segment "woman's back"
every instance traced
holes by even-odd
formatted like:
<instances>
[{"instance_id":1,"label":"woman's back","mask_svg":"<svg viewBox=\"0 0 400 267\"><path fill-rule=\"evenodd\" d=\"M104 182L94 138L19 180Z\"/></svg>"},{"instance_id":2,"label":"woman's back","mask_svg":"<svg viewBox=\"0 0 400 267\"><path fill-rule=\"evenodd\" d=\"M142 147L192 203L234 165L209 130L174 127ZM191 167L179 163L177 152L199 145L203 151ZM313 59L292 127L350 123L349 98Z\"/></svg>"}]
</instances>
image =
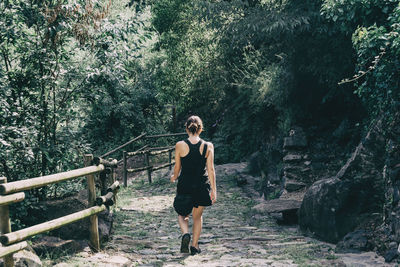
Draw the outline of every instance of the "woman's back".
<instances>
[{"instance_id":1,"label":"woman's back","mask_svg":"<svg viewBox=\"0 0 400 267\"><path fill-rule=\"evenodd\" d=\"M183 141L188 145L189 151L185 156L181 157L181 162L182 166L181 173L178 179L178 194L189 194L191 193L202 184L207 182L206 169L206 160L207 144L200 139L196 144L193 144L187 139ZM203 142L205 144L202 146Z\"/></svg>"}]
</instances>

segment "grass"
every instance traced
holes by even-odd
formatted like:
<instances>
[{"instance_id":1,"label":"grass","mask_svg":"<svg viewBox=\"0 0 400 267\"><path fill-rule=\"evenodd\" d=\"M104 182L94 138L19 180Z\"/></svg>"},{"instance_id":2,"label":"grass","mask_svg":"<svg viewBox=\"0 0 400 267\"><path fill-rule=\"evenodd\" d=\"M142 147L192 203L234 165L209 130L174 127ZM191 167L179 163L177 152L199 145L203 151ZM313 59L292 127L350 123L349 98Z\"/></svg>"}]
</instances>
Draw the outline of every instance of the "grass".
<instances>
[{"instance_id":1,"label":"grass","mask_svg":"<svg viewBox=\"0 0 400 267\"><path fill-rule=\"evenodd\" d=\"M337 256L333 254L330 254L326 256L326 259L329 260L333 260L338 259L338 256Z\"/></svg>"},{"instance_id":2,"label":"grass","mask_svg":"<svg viewBox=\"0 0 400 267\"><path fill-rule=\"evenodd\" d=\"M72 250L65 250L61 251L60 250L56 251L46 251L43 257L44 259L55 260L61 257L64 257L70 255L71 251Z\"/></svg>"},{"instance_id":3,"label":"grass","mask_svg":"<svg viewBox=\"0 0 400 267\"><path fill-rule=\"evenodd\" d=\"M136 235L140 237L144 237L148 235L147 231L142 230L138 230L140 231L135 232Z\"/></svg>"},{"instance_id":4,"label":"grass","mask_svg":"<svg viewBox=\"0 0 400 267\"><path fill-rule=\"evenodd\" d=\"M293 260L295 264L297 264L301 266L312 266L306 263L318 259L315 257L313 252L315 248L313 247L305 247L301 245L292 245L294 246L289 246L283 249L282 252L287 255L288 259L289 259Z\"/></svg>"}]
</instances>

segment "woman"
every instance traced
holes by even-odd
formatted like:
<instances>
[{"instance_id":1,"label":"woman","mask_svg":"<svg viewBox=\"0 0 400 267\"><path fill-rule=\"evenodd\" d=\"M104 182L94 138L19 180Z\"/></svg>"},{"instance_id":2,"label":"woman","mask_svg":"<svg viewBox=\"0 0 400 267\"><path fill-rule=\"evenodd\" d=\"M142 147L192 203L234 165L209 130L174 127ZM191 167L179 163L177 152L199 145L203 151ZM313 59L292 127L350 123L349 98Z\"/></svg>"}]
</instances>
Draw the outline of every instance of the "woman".
<instances>
[{"instance_id":1,"label":"woman","mask_svg":"<svg viewBox=\"0 0 400 267\"><path fill-rule=\"evenodd\" d=\"M188 139L178 142L175 147L175 163L174 172L171 178L171 183L178 179L177 190L177 195L174 201L174 207L178 214L178 222L183 235L181 243L181 252L188 253L190 240L188 216L192 213L193 221L193 239L190 248L191 256L201 252L198 242L202 228L202 215L205 206L210 206L217 200L217 195L214 162L214 148L212 143L203 141L199 136L203 129L203 125L201 119L197 116L190 116L185 124Z\"/></svg>"}]
</instances>

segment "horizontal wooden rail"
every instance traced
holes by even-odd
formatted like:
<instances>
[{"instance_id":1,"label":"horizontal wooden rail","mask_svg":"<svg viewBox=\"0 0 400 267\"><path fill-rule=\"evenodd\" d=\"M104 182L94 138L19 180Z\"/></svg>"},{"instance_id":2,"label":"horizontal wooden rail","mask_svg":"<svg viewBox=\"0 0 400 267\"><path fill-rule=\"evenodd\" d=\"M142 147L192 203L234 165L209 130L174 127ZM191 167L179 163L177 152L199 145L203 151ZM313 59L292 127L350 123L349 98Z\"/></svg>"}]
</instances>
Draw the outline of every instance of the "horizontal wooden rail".
<instances>
[{"instance_id":1,"label":"horizontal wooden rail","mask_svg":"<svg viewBox=\"0 0 400 267\"><path fill-rule=\"evenodd\" d=\"M128 153L132 153L139 152L143 150L149 146L148 144L146 145L145 145L134 152L129 152L128 151L127 156L129 156ZM118 165L119 164L122 162L123 162L124 159L122 157L122 159L118 161Z\"/></svg>"},{"instance_id":2,"label":"horizontal wooden rail","mask_svg":"<svg viewBox=\"0 0 400 267\"><path fill-rule=\"evenodd\" d=\"M152 168L152 166L143 166L145 167L141 167L132 169L126 169L127 172L130 173L142 171L147 170Z\"/></svg>"},{"instance_id":3,"label":"horizontal wooden rail","mask_svg":"<svg viewBox=\"0 0 400 267\"><path fill-rule=\"evenodd\" d=\"M9 246L5 247L0 247L0 258L14 253L24 249L28 246L28 243L25 241Z\"/></svg>"},{"instance_id":4,"label":"horizontal wooden rail","mask_svg":"<svg viewBox=\"0 0 400 267\"><path fill-rule=\"evenodd\" d=\"M175 164L175 161L172 161L174 162L163 164L164 165L154 166L146 166L138 168L132 169L127 169L126 171L129 173L137 172L151 169L151 171L153 171L157 170L171 166Z\"/></svg>"},{"instance_id":5,"label":"horizontal wooden rail","mask_svg":"<svg viewBox=\"0 0 400 267\"><path fill-rule=\"evenodd\" d=\"M115 181L111 186L107 188L107 192L114 192L115 190L119 190L120 186L118 181Z\"/></svg>"},{"instance_id":6,"label":"horizontal wooden rail","mask_svg":"<svg viewBox=\"0 0 400 267\"><path fill-rule=\"evenodd\" d=\"M166 153L175 149L175 147L169 147L169 148L161 150L155 151L150 151L149 154L152 155L156 155L164 153Z\"/></svg>"},{"instance_id":7,"label":"horizontal wooden rail","mask_svg":"<svg viewBox=\"0 0 400 267\"><path fill-rule=\"evenodd\" d=\"M146 134L142 134L138 136L139 137L133 138L133 139L118 147L100 156L102 158L103 158L123 148L138 140L139 140L144 137L146 136Z\"/></svg>"},{"instance_id":8,"label":"horizontal wooden rail","mask_svg":"<svg viewBox=\"0 0 400 267\"><path fill-rule=\"evenodd\" d=\"M138 172L147 170L148 178L150 184L152 182L151 175L152 171L160 169L167 167L171 170L171 166L175 163L171 163L172 159L172 151L174 150L174 146L163 147L149 148L143 151L144 148L147 148L148 144L142 148L134 152L129 152L123 151L123 159L117 163L123 162L123 175L124 187L127 187L128 181L128 173ZM137 155L144 155L145 166L137 168L129 169L127 167L127 161L128 157L136 156ZM168 163L163 165L157 166L151 166L150 160L150 156L162 154L163 153L169 153L168 159L169 157ZM153 139L165 137L184 136L188 133L183 132L181 133L175 133L152 135L147 135L143 138L148 139Z\"/></svg>"},{"instance_id":9,"label":"horizontal wooden rail","mask_svg":"<svg viewBox=\"0 0 400 267\"><path fill-rule=\"evenodd\" d=\"M148 153L148 151L146 150L144 151L139 151L131 152L127 152L126 155L130 157L134 156Z\"/></svg>"},{"instance_id":10,"label":"horizontal wooden rail","mask_svg":"<svg viewBox=\"0 0 400 267\"><path fill-rule=\"evenodd\" d=\"M144 146L140 148L136 151L134 152L142 151L148 147L150 145L147 144L145 145Z\"/></svg>"},{"instance_id":11,"label":"horizontal wooden rail","mask_svg":"<svg viewBox=\"0 0 400 267\"><path fill-rule=\"evenodd\" d=\"M4 245L8 245L24 240L29 237L42 233L60 228L61 227L102 212L107 208L103 205L101 206L96 206L62 217L30 227L14 232L8 233L0 236L0 242Z\"/></svg>"},{"instance_id":12,"label":"horizontal wooden rail","mask_svg":"<svg viewBox=\"0 0 400 267\"><path fill-rule=\"evenodd\" d=\"M47 185L64 181L68 180L87 175L94 174L101 171L105 169L104 165L100 165L98 166L91 166L70 171L40 177L24 180L17 181L3 184L0 184L0 194L8 194L16 192L23 191L44 186Z\"/></svg>"},{"instance_id":13,"label":"horizontal wooden rail","mask_svg":"<svg viewBox=\"0 0 400 267\"><path fill-rule=\"evenodd\" d=\"M96 198L96 203L97 205L101 205L103 204L107 206L110 206L114 204L113 198L115 194L113 193L115 192L108 192L106 195L102 196Z\"/></svg>"},{"instance_id":14,"label":"horizontal wooden rail","mask_svg":"<svg viewBox=\"0 0 400 267\"><path fill-rule=\"evenodd\" d=\"M164 168L171 166L175 164L175 161L172 161L174 162L164 164L162 165L152 167L151 170L154 171Z\"/></svg>"},{"instance_id":15,"label":"horizontal wooden rail","mask_svg":"<svg viewBox=\"0 0 400 267\"><path fill-rule=\"evenodd\" d=\"M177 133L167 134L163 134L148 136L144 137L147 139L153 138L168 137L178 136L187 135L187 133L185 132L181 132L183 133Z\"/></svg>"},{"instance_id":16,"label":"horizontal wooden rail","mask_svg":"<svg viewBox=\"0 0 400 267\"><path fill-rule=\"evenodd\" d=\"M25 199L25 193L23 192L19 192L21 193L17 193L5 196L0 196L0 206L5 205L7 205L19 202Z\"/></svg>"},{"instance_id":17,"label":"horizontal wooden rail","mask_svg":"<svg viewBox=\"0 0 400 267\"><path fill-rule=\"evenodd\" d=\"M164 148L161 150L153 151L149 151L153 149L143 151L127 152L127 156L133 156L142 154L146 154L147 153L151 155L156 155L164 153L166 153L175 149L175 148L173 145L172 147L168 147Z\"/></svg>"},{"instance_id":18,"label":"horizontal wooden rail","mask_svg":"<svg viewBox=\"0 0 400 267\"><path fill-rule=\"evenodd\" d=\"M167 149L175 146L165 146L163 147L155 147L149 148L147 149L151 151L162 150Z\"/></svg>"}]
</instances>

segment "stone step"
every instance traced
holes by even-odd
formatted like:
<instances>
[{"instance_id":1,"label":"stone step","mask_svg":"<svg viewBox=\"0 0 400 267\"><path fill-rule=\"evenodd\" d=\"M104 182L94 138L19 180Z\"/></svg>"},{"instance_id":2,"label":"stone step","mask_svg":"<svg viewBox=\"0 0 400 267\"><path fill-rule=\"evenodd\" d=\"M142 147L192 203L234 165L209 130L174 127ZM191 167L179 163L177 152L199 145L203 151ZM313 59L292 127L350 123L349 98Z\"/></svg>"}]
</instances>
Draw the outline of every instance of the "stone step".
<instances>
[{"instance_id":1,"label":"stone step","mask_svg":"<svg viewBox=\"0 0 400 267\"><path fill-rule=\"evenodd\" d=\"M312 246L312 244L308 244L310 243L299 241L301 242L290 242L274 243L270 243L266 244L267 247L280 248L280 247L295 246L300 246L305 247Z\"/></svg>"},{"instance_id":2,"label":"stone step","mask_svg":"<svg viewBox=\"0 0 400 267\"><path fill-rule=\"evenodd\" d=\"M261 213L277 213L287 211L295 210L299 209L301 205L301 201L296 200L282 199L272 199L274 200L269 200L263 203L261 203L251 208L253 209L251 210Z\"/></svg>"},{"instance_id":3,"label":"stone step","mask_svg":"<svg viewBox=\"0 0 400 267\"><path fill-rule=\"evenodd\" d=\"M287 163L290 162L298 162L302 160L303 158L304 160L304 156L300 154L287 154L287 155L283 157L283 162Z\"/></svg>"},{"instance_id":4,"label":"stone step","mask_svg":"<svg viewBox=\"0 0 400 267\"><path fill-rule=\"evenodd\" d=\"M284 188L289 192L292 192L300 190L306 187L306 185L305 183L293 180L286 179Z\"/></svg>"}]
</instances>

